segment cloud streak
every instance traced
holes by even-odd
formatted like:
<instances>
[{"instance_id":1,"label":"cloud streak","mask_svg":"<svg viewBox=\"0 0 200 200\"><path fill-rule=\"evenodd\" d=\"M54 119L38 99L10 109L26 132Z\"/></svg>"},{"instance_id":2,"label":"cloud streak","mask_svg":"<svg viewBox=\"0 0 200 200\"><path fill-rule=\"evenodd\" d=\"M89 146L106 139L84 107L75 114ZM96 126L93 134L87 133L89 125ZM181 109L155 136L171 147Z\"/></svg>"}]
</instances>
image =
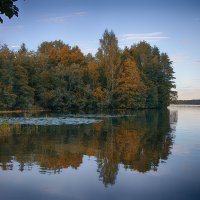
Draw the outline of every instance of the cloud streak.
<instances>
[{"instance_id":1,"label":"cloud streak","mask_svg":"<svg viewBox=\"0 0 200 200\"><path fill-rule=\"evenodd\" d=\"M184 62L190 58L186 55L184 54L176 54L171 56L171 60L176 63L180 63Z\"/></svg>"},{"instance_id":2,"label":"cloud streak","mask_svg":"<svg viewBox=\"0 0 200 200\"><path fill-rule=\"evenodd\" d=\"M68 19L75 17L83 17L87 15L87 12L83 11L79 12L75 12L68 15L56 16L48 17L41 20L39 21L50 23L54 23L58 24L66 22Z\"/></svg>"},{"instance_id":3,"label":"cloud streak","mask_svg":"<svg viewBox=\"0 0 200 200\"><path fill-rule=\"evenodd\" d=\"M75 16L80 16L80 17L88 15L86 14L88 13L83 11L81 12L76 12L72 15Z\"/></svg>"},{"instance_id":4,"label":"cloud streak","mask_svg":"<svg viewBox=\"0 0 200 200\"><path fill-rule=\"evenodd\" d=\"M153 32L149 33L138 33L140 34L133 33L123 34L121 38L121 41L139 41L143 40L150 41L156 41L170 38L166 36L165 36L163 32Z\"/></svg>"},{"instance_id":5,"label":"cloud streak","mask_svg":"<svg viewBox=\"0 0 200 200\"><path fill-rule=\"evenodd\" d=\"M21 46L19 45L11 45L8 47L13 48L19 48Z\"/></svg>"},{"instance_id":6,"label":"cloud streak","mask_svg":"<svg viewBox=\"0 0 200 200\"><path fill-rule=\"evenodd\" d=\"M96 48L82 48L82 50L85 54L92 53L90 54L95 55L95 53L96 53L98 49Z\"/></svg>"},{"instance_id":7,"label":"cloud streak","mask_svg":"<svg viewBox=\"0 0 200 200\"><path fill-rule=\"evenodd\" d=\"M0 26L0 30L3 31L9 31L16 30L14 31L21 30L25 27L22 25L7 25L3 24Z\"/></svg>"}]
</instances>

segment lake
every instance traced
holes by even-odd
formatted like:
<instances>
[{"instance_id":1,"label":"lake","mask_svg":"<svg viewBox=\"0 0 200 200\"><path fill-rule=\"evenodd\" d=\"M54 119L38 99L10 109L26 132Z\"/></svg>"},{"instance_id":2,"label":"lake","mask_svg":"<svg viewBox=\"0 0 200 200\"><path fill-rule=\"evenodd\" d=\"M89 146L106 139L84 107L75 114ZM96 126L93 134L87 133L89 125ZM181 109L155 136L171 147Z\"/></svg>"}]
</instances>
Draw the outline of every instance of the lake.
<instances>
[{"instance_id":1,"label":"lake","mask_svg":"<svg viewBox=\"0 0 200 200\"><path fill-rule=\"evenodd\" d=\"M168 110L162 111L153 110L147 111L124 112L108 114L50 114L46 113L36 114L1 114L0 121L0 199L5 200L36 200L49 200L53 199L60 200L68 199L75 200L87 200L118 199L122 200L145 199L163 199L170 200L185 199L189 200L200 199L200 107L188 106L171 106Z\"/></svg>"}]
</instances>

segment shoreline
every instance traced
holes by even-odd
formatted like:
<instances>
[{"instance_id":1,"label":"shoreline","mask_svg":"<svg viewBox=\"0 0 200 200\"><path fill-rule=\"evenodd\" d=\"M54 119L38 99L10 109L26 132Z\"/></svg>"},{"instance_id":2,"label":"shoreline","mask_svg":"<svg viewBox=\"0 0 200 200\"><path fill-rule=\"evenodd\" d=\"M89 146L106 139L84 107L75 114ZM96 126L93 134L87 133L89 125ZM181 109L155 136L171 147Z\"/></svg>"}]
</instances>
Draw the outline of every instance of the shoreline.
<instances>
[{"instance_id":1,"label":"shoreline","mask_svg":"<svg viewBox=\"0 0 200 200\"><path fill-rule=\"evenodd\" d=\"M4 114L19 113L29 113L46 112L55 112L57 111L53 111L44 109L31 109L29 110L0 110L0 114ZM130 111L130 110L134 111L143 110L163 110L159 108L139 108L137 109L100 109L101 111L105 110L114 111L120 111L125 110ZM172 107L178 107L176 106L181 107L181 106L183 107L188 106L199 107L200 105L188 104L171 104L165 109ZM76 109L78 110L74 109L76 110L70 109L72 110L67 110L72 112L75 111L80 111L78 112L82 111L84 112L85 110L84 109L82 110ZM96 112L98 110L97 108ZM90 109L89 111L91 111ZM66 110L65 111L66 113Z\"/></svg>"},{"instance_id":2,"label":"shoreline","mask_svg":"<svg viewBox=\"0 0 200 200\"><path fill-rule=\"evenodd\" d=\"M29 113L44 112L49 112L49 110L39 109L33 109L29 110L0 110L0 114L6 114L9 113L7 114L12 113Z\"/></svg>"}]
</instances>

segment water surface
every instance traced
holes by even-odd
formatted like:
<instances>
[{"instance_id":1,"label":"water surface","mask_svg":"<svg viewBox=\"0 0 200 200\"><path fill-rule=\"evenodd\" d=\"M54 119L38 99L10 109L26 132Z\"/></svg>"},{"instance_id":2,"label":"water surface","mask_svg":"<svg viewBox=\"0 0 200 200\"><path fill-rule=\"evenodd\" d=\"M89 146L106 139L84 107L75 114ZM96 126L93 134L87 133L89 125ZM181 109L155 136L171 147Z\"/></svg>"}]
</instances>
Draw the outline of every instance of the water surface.
<instances>
[{"instance_id":1,"label":"water surface","mask_svg":"<svg viewBox=\"0 0 200 200\"><path fill-rule=\"evenodd\" d=\"M133 113L103 114L93 115L43 114L39 116L29 115L2 115L0 118L0 199L6 200L31 199L45 200L58 199L78 199L82 200L107 199L178 199L200 199L200 107L180 107L172 107L168 110L164 111L138 111Z\"/></svg>"}]
</instances>

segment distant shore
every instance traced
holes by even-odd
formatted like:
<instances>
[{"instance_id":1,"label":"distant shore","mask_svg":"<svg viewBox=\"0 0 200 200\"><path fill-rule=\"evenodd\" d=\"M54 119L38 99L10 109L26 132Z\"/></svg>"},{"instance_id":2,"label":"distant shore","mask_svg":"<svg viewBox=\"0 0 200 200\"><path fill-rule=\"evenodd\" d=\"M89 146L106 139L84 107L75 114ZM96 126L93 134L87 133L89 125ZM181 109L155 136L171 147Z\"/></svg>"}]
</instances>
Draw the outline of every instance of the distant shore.
<instances>
[{"instance_id":1,"label":"distant shore","mask_svg":"<svg viewBox=\"0 0 200 200\"><path fill-rule=\"evenodd\" d=\"M197 104L198 105L192 104L170 104L168 107L168 108L173 107L200 107L200 103L199 105Z\"/></svg>"},{"instance_id":2,"label":"distant shore","mask_svg":"<svg viewBox=\"0 0 200 200\"><path fill-rule=\"evenodd\" d=\"M200 99L195 99L191 100L177 100L177 102L173 104L178 105L200 105Z\"/></svg>"}]
</instances>

